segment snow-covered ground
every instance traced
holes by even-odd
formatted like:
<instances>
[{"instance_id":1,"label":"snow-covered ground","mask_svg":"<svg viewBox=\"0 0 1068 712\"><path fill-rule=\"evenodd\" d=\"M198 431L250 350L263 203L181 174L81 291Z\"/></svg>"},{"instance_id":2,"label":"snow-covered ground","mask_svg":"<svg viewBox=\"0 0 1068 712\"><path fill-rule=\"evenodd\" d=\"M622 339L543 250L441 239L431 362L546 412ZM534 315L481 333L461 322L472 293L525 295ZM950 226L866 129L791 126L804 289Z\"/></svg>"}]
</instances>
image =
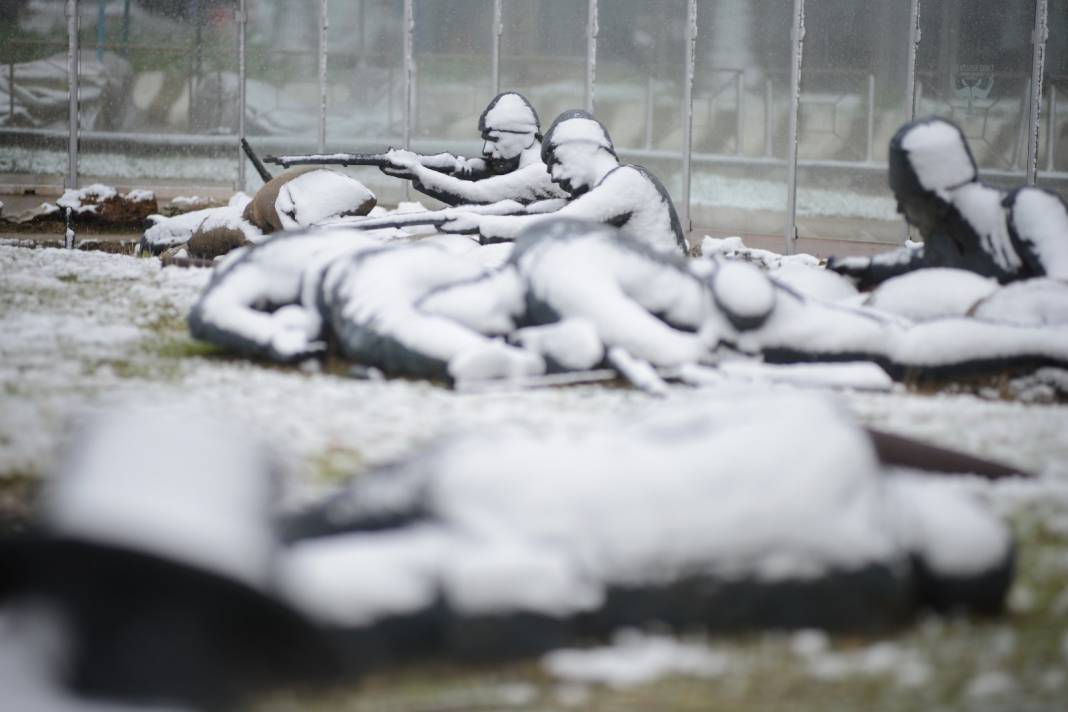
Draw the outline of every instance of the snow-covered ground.
<instances>
[{"instance_id":1,"label":"snow-covered ground","mask_svg":"<svg viewBox=\"0 0 1068 712\"><path fill-rule=\"evenodd\" d=\"M673 384L664 399L626 388L593 384L534 390L503 389L458 393L427 382L359 380L345 376L345 367L277 368L224 356L189 339L183 318L209 278L208 269L161 268L157 259L49 249L32 250L0 244L0 478L47 477L76 418L129 402L186 403L248 423L275 444L290 469L290 503L312 497L377 464L399 458L448 433L493 428L522 433L587 432L642 418L649 410L728 397L744 374L701 388ZM623 694L598 685L597 670L605 670L606 683L692 673L702 677L710 699L730 699L772 689L764 678L781 674L807 685L875 684L930 706L971 709L1026 702L1034 709L1055 709L1068 691L1068 406L1054 402L1048 384L1018 380L971 393L920 394L897 385L887 392L835 392L840 402L867 424L1031 468L1037 480L973 485L1015 523L1021 543L1019 574L1006 619L991 623L931 620L893 641L869 641L862 645L815 635L717 642L710 652L657 639L625 638L593 657L557 655L536 672L513 670L478 689L498 707L584 707L591 696ZM388 676L378 681L380 700L398 694L402 682ZM464 672L438 680L444 695L468 678ZM642 708L631 698L616 708ZM759 390L792 387L757 384ZM419 706L402 700L397 709Z\"/></svg>"}]
</instances>

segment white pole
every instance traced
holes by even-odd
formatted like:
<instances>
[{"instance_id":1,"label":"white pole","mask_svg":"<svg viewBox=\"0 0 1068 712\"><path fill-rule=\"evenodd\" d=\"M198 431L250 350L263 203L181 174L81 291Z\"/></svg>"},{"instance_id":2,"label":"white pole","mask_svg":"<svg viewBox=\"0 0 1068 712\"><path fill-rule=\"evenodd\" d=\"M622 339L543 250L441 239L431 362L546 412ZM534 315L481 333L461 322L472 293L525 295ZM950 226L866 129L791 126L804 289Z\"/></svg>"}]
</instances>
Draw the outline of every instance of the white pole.
<instances>
[{"instance_id":1,"label":"white pole","mask_svg":"<svg viewBox=\"0 0 1068 712\"><path fill-rule=\"evenodd\" d=\"M797 236L796 221L797 171L798 149L798 126L803 45L805 32L804 19L804 0L794 0L793 23L791 33L792 50L790 84L790 108L788 128L787 187L787 198L785 236L785 254L794 254Z\"/></svg>"},{"instance_id":2,"label":"white pole","mask_svg":"<svg viewBox=\"0 0 1068 712\"><path fill-rule=\"evenodd\" d=\"M492 62L492 78L491 78L494 96L501 92L500 76L501 45L503 30L503 10L502 6L503 0L494 0L493 13Z\"/></svg>"},{"instance_id":3,"label":"white pole","mask_svg":"<svg viewBox=\"0 0 1068 712\"><path fill-rule=\"evenodd\" d=\"M585 97L586 110L591 113L594 111L594 87L596 72L597 37L599 32L598 15L599 11L598 0L588 0L587 47Z\"/></svg>"},{"instance_id":4,"label":"white pole","mask_svg":"<svg viewBox=\"0 0 1068 712\"><path fill-rule=\"evenodd\" d=\"M1048 0L1036 0L1036 13L1033 40L1033 59L1030 89L1030 129L1028 133L1026 179L1027 185L1034 185L1037 178L1038 150L1042 101L1042 92L1046 45L1049 33L1048 22Z\"/></svg>"},{"instance_id":5,"label":"white pole","mask_svg":"<svg viewBox=\"0 0 1068 712\"><path fill-rule=\"evenodd\" d=\"M410 149L412 128L413 79L414 71L413 47L414 21L413 0L404 0L403 74L403 127L402 142L405 149ZM405 180L405 198L410 200L410 182Z\"/></svg>"},{"instance_id":6,"label":"white pole","mask_svg":"<svg viewBox=\"0 0 1068 712\"><path fill-rule=\"evenodd\" d=\"M238 52L238 120L237 131L239 138L245 138L246 126L246 80L247 76L246 53L247 7L247 0L239 0L235 18L237 26ZM236 190L245 190L247 177L246 170L246 158L240 144L237 149L238 166Z\"/></svg>"},{"instance_id":7,"label":"white pole","mask_svg":"<svg viewBox=\"0 0 1068 712\"><path fill-rule=\"evenodd\" d=\"M693 87L695 72L696 41L698 32L697 19L697 0L688 0L685 48L684 89L683 105L684 113L683 119L682 174L682 227L687 241L692 228L691 209L691 178L692 166L691 162L693 118Z\"/></svg>"},{"instance_id":8,"label":"white pole","mask_svg":"<svg viewBox=\"0 0 1068 712\"><path fill-rule=\"evenodd\" d=\"M78 185L78 148L79 126L79 41L78 34L79 24L77 0L67 0L66 9L68 36L68 90L69 94L68 117L68 134L69 138L68 147L68 166L66 188L76 189Z\"/></svg>"},{"instance_id":9,"label":"white pole","mask_svg":"<svg viewBox=\"0 0 1068 712\"><path fill-rule=\"evenodd\" d=\"M319 10L319 37L318 60L320 100L319 113L319 125L318 148L321 153L325 153L326 135L327 95L328 90L327 73L328 31L328 0L321 0Z\"/></svg>"}]
</instances>

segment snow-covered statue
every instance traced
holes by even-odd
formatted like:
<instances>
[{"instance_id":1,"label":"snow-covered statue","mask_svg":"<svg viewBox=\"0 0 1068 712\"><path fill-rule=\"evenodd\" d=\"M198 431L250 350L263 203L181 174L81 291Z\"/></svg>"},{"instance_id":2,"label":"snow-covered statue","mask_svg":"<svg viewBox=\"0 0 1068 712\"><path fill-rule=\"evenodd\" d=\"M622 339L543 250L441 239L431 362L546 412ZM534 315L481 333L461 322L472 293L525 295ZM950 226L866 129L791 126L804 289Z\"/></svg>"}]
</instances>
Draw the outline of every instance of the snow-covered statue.
<instances>
[{"instance_id":1,"label":"snow-covered statue","mask_svg":"<svg viewBox=\"0 0 1068 712\"><path fill-rule=\"evenodd\" d=\"M121 413L94 414L92 427L80 433L63 467L45 488L35 527L18 538L0 541L0 599L4 599L4 635L0 636L0 671L5 709L34 710L239 709L265 690L297 683L332 683L340 673L341 659L320 630L276 595L280 544L274 517L276 464L261 442L231 424L194 409L168 407L124 409Z\"/></svg>"},{"instance_id":2,"label":"snow-covered statue","mask_svg":"<svg viewBox=\"0 0 1068 712\"><path fill-rule=\"evenodd\" d=\"M1012 532L980 502L942 477L882 464L868 435L846 414L819 396L741 393L733 398L653 410L639 422L610 423L579 438L568 432L527 435L499 433L466 434L412 458L357 479L347 490L291 520L292 545L283 569L292 601L344 634L349 653L374 665L414 655L491 658L532 654L625 627L650 624L734 631L757 627L880 630L905 623L921 609L994 613L1002 609L1012 575Z\"/></svg>"},{"instance_id":3,"label":"snow-covered statue","mask_svg":"<svg viewBox=\"0 0 1068 712\"><path fill-rule=\"evenodd\" d=\"M472 204L488 204L511 199L524 205L543 200L565 198L566 194L551 181L542 161L540 125L538 115L526 98L516 92L506 92L495 97L480 116L479 128L484 144L482 158L465 158L448 153L422 155L403 149L392 149L386 152L381 170L389 175L411 180L417 190L449 205Z\"/></svg>"},{"instance_id":4,"label":"snow-covered statue","mask_svg":"<svg viewBox=\"0 0 1068 712\"><path fill-rule=\"evenodd\" d=\"M1063 202L1053 194L1034 188L1018 189L1008 201L1003 191L978 181L977 167L964 135L956 124L933 116L903 125L891 140L889 150L889 183L905 219L919 230L925 242L920 246L910 246L872 257L831 258L829 268L856 279L861 287L870 287L894 276L922 267L949 267L968 270L1003 283L1036 276L1068 278L1068 229Z\"/></svg>"},{"instance_id":5,"label":"snow-covered statue","mask_svg":"<svg viewBox=\"0 0 1068 712\"><path fill-rule=\"evenodd\" d=\"M560 114L546 133L541 150L543 161L553 182L565 190L572 199L555 212L532 215L493 216L469 214L452 214L440 228L444 232L478 234L482 242L513 240L526 227L554 217L567 217L608 224L621 228L624 233L660 252L686 254L687 244L682 226L669 195L658 179L641 166L620 164L611 139L605 127L585 111L573 110Z\"/></svg>"}]
</instances>

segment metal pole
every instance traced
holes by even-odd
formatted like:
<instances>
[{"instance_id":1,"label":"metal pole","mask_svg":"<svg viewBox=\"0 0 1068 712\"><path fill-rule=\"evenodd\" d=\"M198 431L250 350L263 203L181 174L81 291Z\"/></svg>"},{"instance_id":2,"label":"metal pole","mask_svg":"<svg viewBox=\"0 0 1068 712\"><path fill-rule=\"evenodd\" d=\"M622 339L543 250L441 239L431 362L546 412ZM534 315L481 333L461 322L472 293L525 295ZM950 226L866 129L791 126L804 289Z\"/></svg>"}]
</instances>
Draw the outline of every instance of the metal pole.
<instances>
[{"instance_id":1,"label":"metal pole","mask_svg":"<svg viewBox=\"0 0 1068 712\"><path fill-rule=\"evenodd\" d=\"M245 138L246 128L246 80L247 76L246 53L247 18L247 0L238 0L238 6L235 16L237 27L238 55L238 120L237 131L239 138ZM238 165L236 190L246 190L246 166L244 154L239 144L237 148Z\"/></svg>"},{"instance_id":2,"label":"metal pole","mask_svg":"<svg viewBox=\"0 0 1068 712\"><path fill-rule=\"evenodd\" d=\"M744 70L740 70L735 74L736 88L736 138L735 153L741 155L743 150L744 136Z\"/></svg>"},{"instance_id":3,"label":"metal pole","mask_svg":"<svg viewBox=\"0 0 1068 712\"><path fill-rule=\"evenodd\" d=\"M1049 109L1047 121L1047 136L1046 157L1047 171L1054 171L1055 161L1057 110L1057 89L1055 84L1051 84L1049 92Z\"/></svg>"},{"instance_id":4,"label":"metal pole","mask_svg":"<svg viewBox=\"0 0 1068 712\"><path fill-rule=\"evenodd\" d=\"M122 55L124 58L128 57L129 34L130 26L130 0L124 0L122 34Z\"/></svg>"},{"instance_id":5,"label":"metal pole","mask_svg":"<svg viewBox=\"0 0 1068 712\"><path fill-rule=\"evenodd\" d=\"M325 152L326 136L327 92L328 88L327 77L328 25L328 0L321 0L319 10L319 35L318 58L319 84L320 95L318 149L321 153Z\"/></svg>"},{"instance_id":6,"label":"metal pole","mask_svg":"<svg viewBox=\"0 0 1068 712\"><path fill-rule=\"evenodd\" d=\"M1028 133L1026 174L1027 172L1027 185L1034 185L1037 177L1038 149L1042 100L1042 89L1045 64L1045 51L1049 32L1048 25L1048 0L1036 0L1036 12L1033 40L1033 59L1030 89L1030 129Z\"/></svg>"},{"instance_id":7,"label":"metal pole","mask_svg":"<svg viewBox=\"0 0 1068 712\"><path fill-rule=\"evenodd\" d=\"M874 129L875 125L875 78L874 74L868 74L867 114L866 162L873 162Z\"/></svg>"},{"instance_id":8,"label":"metal pole","mask_svg":"<svg viewBox=\"0 0 1068 712\"><path fill-rule=\"evenodd\" d=\"M67 188L76 189L78 185L78 166L79 98L79 51L78 28L78 0L67 0L66 9L68 28L68 90L69 96L68 119L68 170L66 184Z\"/></svg>"},{"instance_id":9,"label":"metal pole","mask_svg":"<svg viewBox=\"0 0 1068 712\"><path fill-rule=\"evenodd\" d=\"M492 78L491 78L494 95L499 94L501 90L500 75L501 45L503 30L503 0L494 0L493 13L492 64Z\"/></svg>"},{"instance_id":10,"label":"metal pole","mask_svg":"<svg viewBox=\"0 0 1068 712\"><path fill-rule=\"evenodd\" d=\"M773 156L774 107L773 81L768 77L765 82L765 115L764 138L764 154L767 158Z\"/></svg>"},{"instance_id":11,"label":"metal pole","mask_svg":"<svg viewBox=\"0 0 1068 712\"><path fill-rule=\"evenodd\" d=\"M691 204L691 179L692 165L691 161L693 117L693 87L695 72L696 41L698 32L697 21L697 0L688 0L685 46L685 65L683 107L684 111L682 157L682 214L681 219L683 230L687 240L692 227Z\"/></svg>"},{"instance_id":12,"label":"metal pole","mask_svg":"<svg viewBox=\"0 0 1068 712\"><path fill-rule=\"evenodd\" d=\"M588 0L587 44L585 98L586 110L592 113L594 109L594 87L596 72L596 62L597 38L599 30L598 15L599 11L598 0Z\"/></svg>"},{"instance_id":13,"label":"metal pole","mask_svg":"<svg viewBox=\"0 0 1068 712\"><path fill-rule=\"evenodd\" d=\"M920 41L920 0L911 0L910 8L908 42L908 61L906 79L905 96L906 120L911 121L915 118L916 104L916 67L918 46Z\"/></svg>"},{"instance_id":14,"label":"metal pole","mask_svg":"<svg viewBox=\"0 0 1068 712\"><path fill-rule=\"evenodd\" d=\"M9 108L8 121L11 126L15 126L15 75L14 60L12 57L8 63L9 84L8 88L9 104Z\"/></svg>"},{"instance_id":15,"label":"metal pole","mask_svg":"<svg viewBox=\"0 0 1068 712\"><path fill-rule=\"evenodd\" d=\"M106 0L98 0L97 25L97 37L96 56L98 62L103 60L104 46L106 42L106 31L105 27L106 21Z\"/></svg>"},{"instance_id":16,"label":"metal pole","mask_svg":"<svg viewBox=\"0 0 1068 712\"><path fill-rule=\"evenodd\" d=\"M794 254L797 236L796 220L797 171L798 149L798 124L801 86L801 70L805 30L804 19L804 0L793 0L793 23L791 31L792 54L791 61L790 90L790 107L788 131L787 182L787 198L785 236L785 254Z\"/></svg>"},{"instance_id":17,"label":"metal pole","mask_svg":"<svg viewBox=\"0 0 1068 712\"><path fill-rule=\"evenodd\" d=\"M403 130L402 137L404 149L410 149L412 128L413 78L414 71L413 48L414 21L413 0L404 0L404 10L403 65ZM410 182L405 180L405 199L410 198Z\"/></svg>"},{"instance_id":18,"label":"metal pole","mask_svg":"<svg viewBox=\"0 0 1068 712\"><path fill-rule=\"evenodd\" d=\"M651 149L653 145L654 101L654 78L651 71L646 80L644 130L644 148Z\"/></svg>"}]
</instances>

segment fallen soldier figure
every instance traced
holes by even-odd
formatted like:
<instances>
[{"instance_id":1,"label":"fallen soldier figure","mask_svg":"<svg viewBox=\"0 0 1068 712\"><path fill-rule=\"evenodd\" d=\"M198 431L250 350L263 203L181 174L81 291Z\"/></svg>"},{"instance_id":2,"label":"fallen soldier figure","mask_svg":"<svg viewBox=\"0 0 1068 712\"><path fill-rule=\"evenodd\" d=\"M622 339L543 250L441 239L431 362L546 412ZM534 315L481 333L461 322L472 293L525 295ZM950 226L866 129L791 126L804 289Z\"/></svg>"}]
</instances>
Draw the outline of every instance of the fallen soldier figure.
<instances>
[{"instance_id":1,"label":"fallen soldier figure","mask_svg":"<svg viewBox=\"0 0 1068 712\"><path fill-rule=\"evenodd\" d=\"M990 614L1001 612L1013 573L1013 547L1010 529L977 500L945 478L881 464L866 433L833 405L814 395L737 394L742 397L661 411L643 422L610 426L577 439L568 434L530 436L496 433L464 436L357 480L345 492L292 518L289 525L294 540L282 570L288 596L303 610L336 630L353 664L380 665L415 656L498 660L610 635L617 628L655 624L682 630L742 631L758 628L882 631L904 624L924 609Z\"/></svg>"},{"instance_id":2,"label":"fallen soldier figure","mask_svg":"<svg viewBox=\"0 0 1068 712\"><path fill-rule=\"evenodd\" d=\"M855 279L861 288L870 288L890 278L922 267L947 267L967 270L996 279L1001 283L1041 276L1068 279L1068 211L1058 195L1033 187L1020 188L1009 194L979 181L976 165L961 129L947 120L932 117L905 124L892 138L889 149L888 181L898 203L898 212L922 233L923 243L871 257L830 258L828 268Z\"/></svg>"}]
</instances>

